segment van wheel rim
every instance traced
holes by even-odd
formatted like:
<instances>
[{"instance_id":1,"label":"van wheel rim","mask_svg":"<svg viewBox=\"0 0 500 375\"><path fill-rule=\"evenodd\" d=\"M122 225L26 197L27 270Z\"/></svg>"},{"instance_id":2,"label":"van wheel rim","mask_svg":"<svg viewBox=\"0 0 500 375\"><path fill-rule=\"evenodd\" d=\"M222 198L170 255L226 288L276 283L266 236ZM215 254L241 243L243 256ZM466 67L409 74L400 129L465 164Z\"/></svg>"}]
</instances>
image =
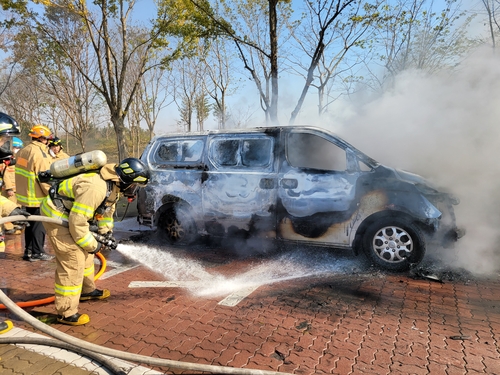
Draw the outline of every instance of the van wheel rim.
<instances>
[{"instance_id":1,"label":"van wheel rim","mask_svg":"<svg viewBox=\"0 0 500 375\"><path fill-rule=\"evenodd\" d=\"M397 263L405 261L411 255L414 246L414 242L410 234L402 228L395 226L386 226L377 231L373 238L372 244L373 250L378 257L386 262L393 263Z\"/></svg>"}]
</instances>

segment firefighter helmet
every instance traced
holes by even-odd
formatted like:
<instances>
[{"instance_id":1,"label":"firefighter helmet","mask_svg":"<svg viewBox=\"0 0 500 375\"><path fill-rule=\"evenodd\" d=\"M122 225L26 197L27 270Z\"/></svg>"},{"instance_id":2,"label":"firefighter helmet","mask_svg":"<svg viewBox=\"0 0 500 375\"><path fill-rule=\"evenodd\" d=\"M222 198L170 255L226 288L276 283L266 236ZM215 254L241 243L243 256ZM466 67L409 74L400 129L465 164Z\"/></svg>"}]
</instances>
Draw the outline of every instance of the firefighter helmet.
<instances>
[{"instance_id":1,"label":"firefighter helmet","mask_svg":"<svg viewBox=\"0 0 500 375\"><path fill-rule=\"evenodd\" d=\"M52 146L60 146L62 149L62 140L56 136L52 138L50 138L48 143L49 147Z\"/></svg>"},{"instance_id":2,"label":"firefighter helmet","mask_svg":"<svg viewBox=\"0 0 500 375\"><path fill-rule=\"evenodd\" d=\"M148 183L150 176L150 172L148 167L140 160L136 158L127 158L123 160L115 167L115 171L123 184L123 185L127 186L133 184L145 185Z\"/></svg>"},{"instance_id":3,"label":"firefighter helmet","mask_svg":"<svg viewBox=\"0 0 500 375\"><path fill-rule=\"evenodd\" d=\"M19 126L15 120L10 116L4 113L0 112L0 136L8 136L19 135L20 133Z\"/></svg>"},{"instance_id":4,"label":"firefighter helmet","mask_svg":"<svg viewBox=\"0 0 500 375\"><path fill-rule=\"evenodd\" d=\"M52 134L52 133L48 127L39 124L32 127L30 131L29 136L32 138L38 138L43 137L49 139Z\"/></svg>"},{"instance_id":5,"label":"firefighter helmet","mask_svg":"<svg viewBox=\"0 0 500 375\"><path fill-rule=\"evenodd\" d=\"M22 140L16 137L13 137L12 140L12 147L15 148L22 148L24 144Z\"/></svg>"}]
</instances>

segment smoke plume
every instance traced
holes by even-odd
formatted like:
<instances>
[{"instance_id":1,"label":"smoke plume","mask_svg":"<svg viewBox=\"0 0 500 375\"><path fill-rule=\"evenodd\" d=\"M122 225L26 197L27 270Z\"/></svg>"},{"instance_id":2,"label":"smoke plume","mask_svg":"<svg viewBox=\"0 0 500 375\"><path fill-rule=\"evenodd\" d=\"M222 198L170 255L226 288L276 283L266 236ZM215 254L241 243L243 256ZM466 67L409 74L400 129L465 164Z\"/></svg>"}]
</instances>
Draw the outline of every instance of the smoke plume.
<instances>
[{"instance_id":1,"label":"smoke plume","mask_svg":"<svg viewBox=\"0 0 500 375\"><path fill-rule=\"evenodd\" d=\"M456 245L452 251L428 250L428 256L437 256L446 265L465 269L476 274L490 274L500 270L500 130L500 58L489 49L476 52L460 65L456 71L430 75L417 72L406 72L397 77L393 88L371 102L358 106L342 106L336 114L342 118L341 125L330 128L358 148L383 164L420 174L444 190L450 191L460 198L461 202L455 209L458 225L466 228L467 234Z\"/></svg>"}]
</instances>

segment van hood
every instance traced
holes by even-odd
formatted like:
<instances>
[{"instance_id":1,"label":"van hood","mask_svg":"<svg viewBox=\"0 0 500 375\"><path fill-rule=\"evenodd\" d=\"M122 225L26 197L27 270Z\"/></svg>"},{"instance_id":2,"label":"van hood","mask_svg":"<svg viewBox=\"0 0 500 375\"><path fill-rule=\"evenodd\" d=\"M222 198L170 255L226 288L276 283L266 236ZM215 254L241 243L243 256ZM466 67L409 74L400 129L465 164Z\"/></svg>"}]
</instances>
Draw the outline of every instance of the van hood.
<instances>
[{"instance_id":1,"label":"van hood","mask_svg":"<svg viewBox=\"0 0 500 375\"><path fill-rule=\"evenodd\" d=\"M376 171L386 178L392 175L396 179L401 182L415 187L419 192L426 194L433 194L440 193L439 189L433 184L428 180L417 174L383 165L379 165L376 169Z\"/></svg>"},{"instance_id":2,"label":"van hood","mask_svg":"<svg viewBox=\"0 0 500 375\"><path fill-rule=\"evenodd\" d=\"M394 169L395 174L403 181L415 184L421 184L426 185L430 187L430 182L421 176L410 172L398 169Z\"/></svg>"}]
</instances>

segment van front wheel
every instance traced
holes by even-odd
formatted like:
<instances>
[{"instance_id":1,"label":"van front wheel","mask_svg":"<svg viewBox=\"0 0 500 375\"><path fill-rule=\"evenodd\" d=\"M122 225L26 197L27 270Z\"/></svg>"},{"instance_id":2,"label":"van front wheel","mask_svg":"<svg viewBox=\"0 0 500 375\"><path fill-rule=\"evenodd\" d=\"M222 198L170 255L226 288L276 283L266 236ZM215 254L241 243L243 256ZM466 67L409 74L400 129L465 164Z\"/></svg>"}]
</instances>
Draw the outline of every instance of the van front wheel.
<instances>
[{"instance_id":1,"label":"van front wheel","mask_svg":"<svg viewBox=\"0 0 500 375\"><path fill-rule=\"evenodd\" d=\"M382 268L394 271L404 271L409 269L412 264L417 264L421 262L425 254L425 242L422 234L419 228L409 221L402 218L394 218L388 217L380 219L373 223L366 229L363 239L363 247L366 254L372 261Z\"/></svg>"},{"instance_id":2,"label":"van front wheel","mask_svg":"<svg viewBox=\"0 0 500 375\"><path fill-rule=\"evenodd\" d=\"M180 204L174 204L163 213L158 222L157 230L159 233L161 238L166 240L171 244L186 245L191 244L197 238L197 232L196 225L191 214L188 206Z\"/></svg>"}]
</instances>

